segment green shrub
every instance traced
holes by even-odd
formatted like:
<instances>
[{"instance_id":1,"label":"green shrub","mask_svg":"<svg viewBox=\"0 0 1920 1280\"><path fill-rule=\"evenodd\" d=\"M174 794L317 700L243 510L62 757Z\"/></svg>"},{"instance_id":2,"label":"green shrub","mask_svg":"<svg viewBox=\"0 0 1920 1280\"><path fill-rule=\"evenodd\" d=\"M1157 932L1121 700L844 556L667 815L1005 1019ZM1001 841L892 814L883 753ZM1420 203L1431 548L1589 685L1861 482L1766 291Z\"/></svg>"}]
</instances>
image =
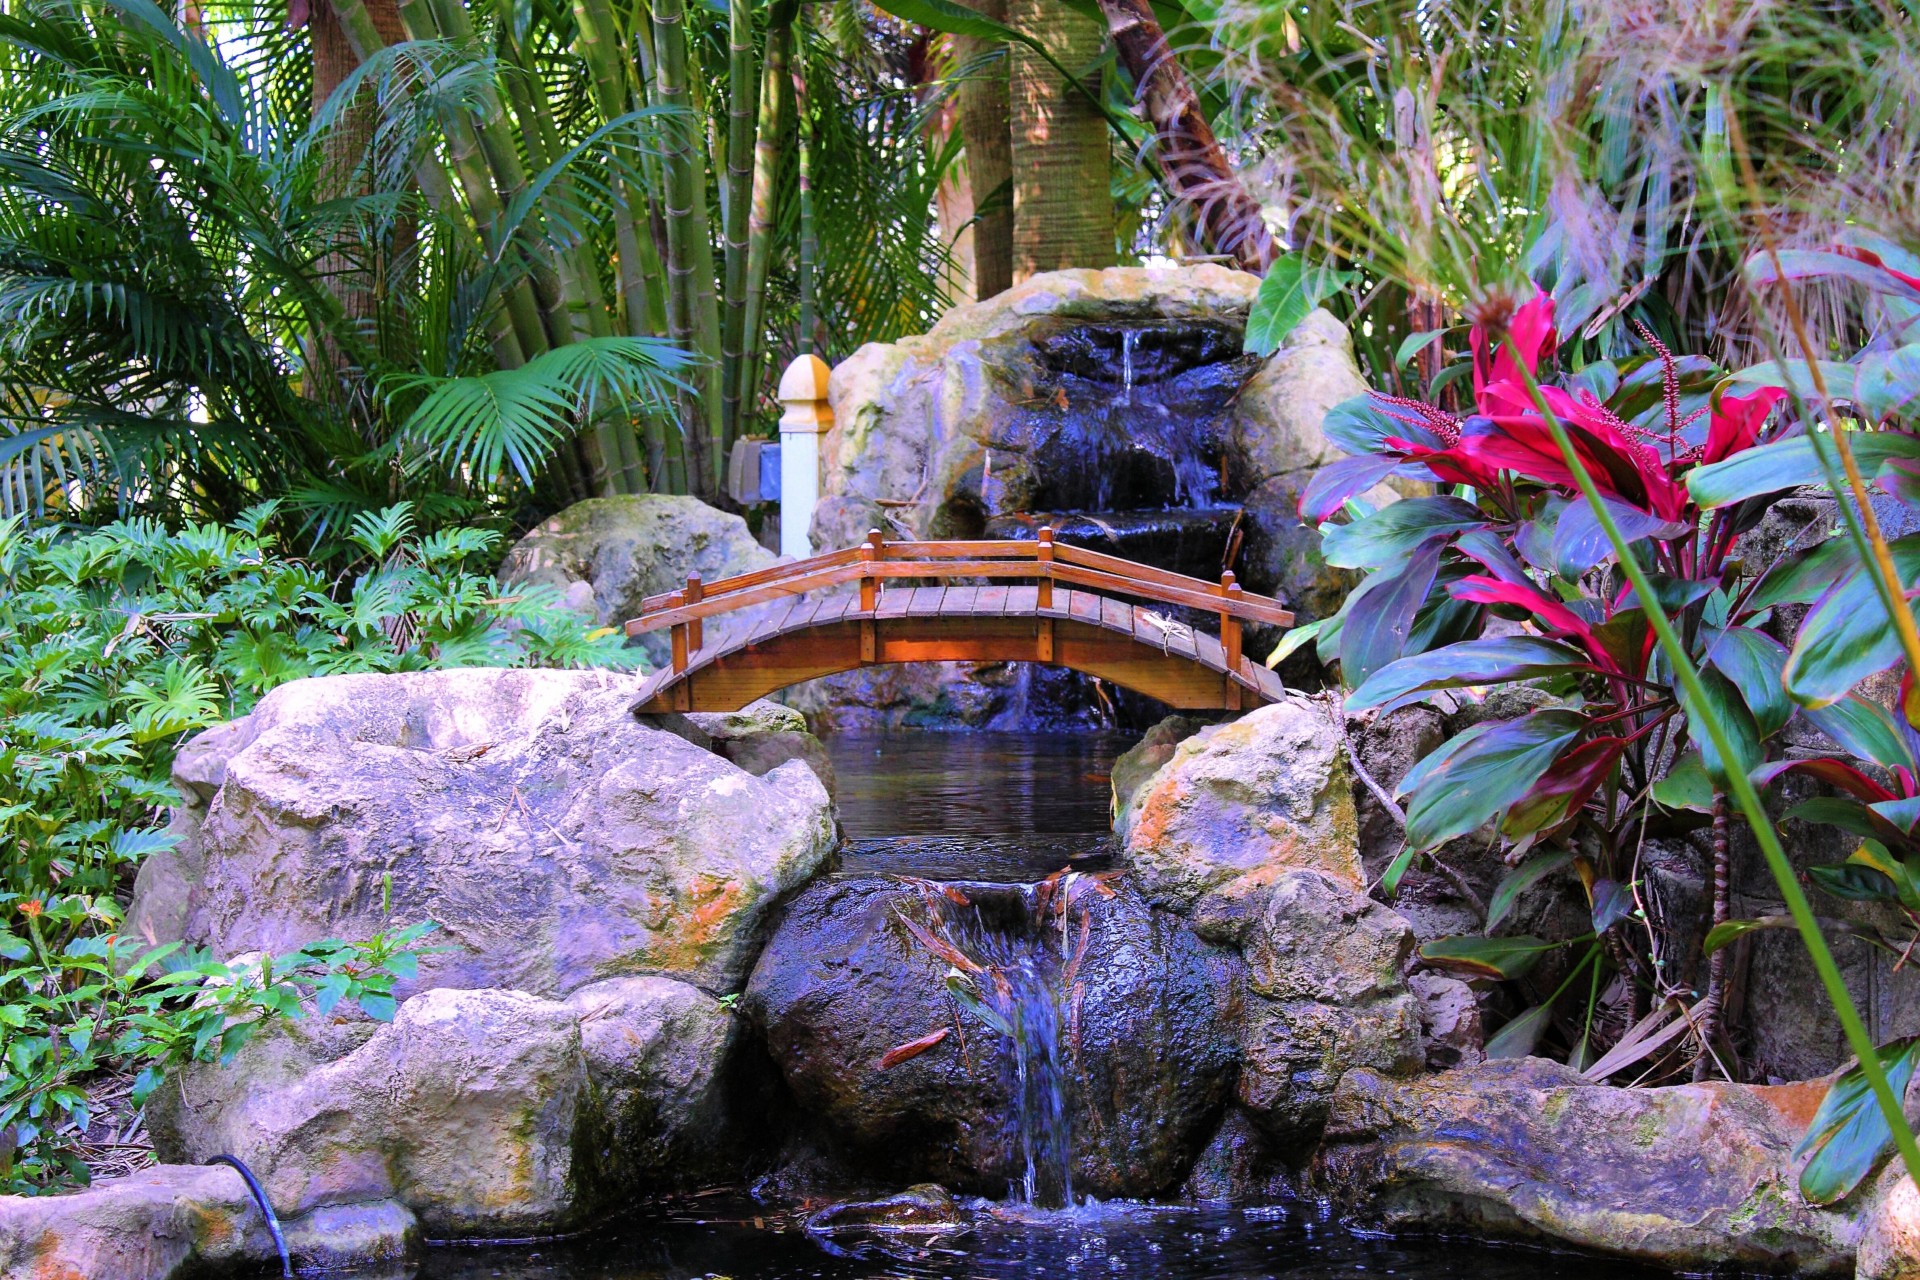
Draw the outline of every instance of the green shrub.
<instances>
[{"instance_id":1,"label":"green shrub","mask_svg":"<svg viewBox=\"0 0 1920 1280\"><path fill-rule=\"evenodd\" d=\"M373 1017L391 1017L393 979L411 975L424 923L368 940L319 942L241 974L201 957L120 937L122 904L141 859L171 844L164 827L172 759L185 736L246 712L270 688L300 676L468 665L628 665L635 659L610 629L594 630L546 589L505 592L492 577L468 567L492 548L496 534L450 529L415 539L405 503L355 521L349 536L364 558L339 576L281 552L268 530L274 507L267 503L227 527L191 526L175 532L143 520L82 532L0 523L0 956L0 1184L10 1191L46 1189L87 1175L77 1149L95 1110L88 1090L103 1079L133 1077L137 1104L172 1063L232 1054L263 1019L353 1002Z\"/></svg>"}]
</instances>

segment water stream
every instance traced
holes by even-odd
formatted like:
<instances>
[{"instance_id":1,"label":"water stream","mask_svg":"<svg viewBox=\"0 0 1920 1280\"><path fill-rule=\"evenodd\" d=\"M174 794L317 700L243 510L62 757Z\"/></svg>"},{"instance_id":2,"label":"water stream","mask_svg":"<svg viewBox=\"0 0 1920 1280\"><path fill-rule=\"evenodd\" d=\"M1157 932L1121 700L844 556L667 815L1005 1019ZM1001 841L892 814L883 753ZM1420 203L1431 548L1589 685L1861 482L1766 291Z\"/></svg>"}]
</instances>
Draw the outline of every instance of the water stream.
<instances>
[{"instance_id":1,"label":"water stream","mask_svg":"<svg viewBox=\"0 0 1920 1280\"><path fill-rule=\"evenodd\" d=\"M1006 1022L1001 1037L1018 1084L1021 1174L1002 1201L963 1201L958 1220L932 1230L873 1230L829 1237L806 1228L813 1206L763 1202L732 1190L641 1205L576 1238L531 1246L435 1249L421 1266L385 1274L393 1280L1022 1280L1035 1277L1150 1277L1154 1280L1322 1280L1370 1274L1425 1280L1635 1280L1662 1274L1610 1260L1449 1240L1394 1241L1345 1231L1311 1203L1249 1206L1076 1202L1071 1185L1071 1154L1061 966L1071 955L1068 885L1088 885L1108 854L1108 772L1125 739L1093 734L907 733L830 739L848 845L840 874L922 877L943 906L931 914L934 933L982 967L975 984L986 1018Z\"/></svg>"}]
</instances>

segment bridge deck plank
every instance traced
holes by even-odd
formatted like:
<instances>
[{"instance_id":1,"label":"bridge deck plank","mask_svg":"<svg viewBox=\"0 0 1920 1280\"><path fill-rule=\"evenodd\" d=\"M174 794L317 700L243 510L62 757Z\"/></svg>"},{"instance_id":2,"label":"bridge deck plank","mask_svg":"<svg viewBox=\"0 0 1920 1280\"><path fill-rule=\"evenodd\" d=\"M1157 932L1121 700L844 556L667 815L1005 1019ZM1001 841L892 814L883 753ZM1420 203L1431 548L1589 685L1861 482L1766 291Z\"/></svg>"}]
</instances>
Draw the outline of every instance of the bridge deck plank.
<instances>
[{"instance_id":1,"label":"bridge deck plank","mask_svg":"<svg viewBox=\"0 0 1920 1280\"><path fill-rule=\"evenodd\" d=\"M1067 589L1062 593L1066 597L1068 617L1092 624L1098 624L1101 616L1100 597L1093 593L1077 589Z\"/></svg>"},{"instance_id":2,"label":"bridge deck plank","mask_svg":"<svg viewBox=\"0 0 1920 1280\"><path fill-rule=\"evenodd\" d=\"M1003 584L994 584L978 588L976 611L984 615L997 616L1004 614L1007 610L1008 587Z\"/></svg>"},{"instance_id":3,"label":"bridge deck plank","mask_svg":"<svg viewBox=\"0 0 1920 1280\"><path fill-rule=\"evenodd\" d=\"M940 616L943 612L942 605L948 590L946 586L922 586L913 588L907 611L909 616L918 617Z\"/></svg>"},{"instance_id":4,"label":"bridge deck plank","mask_svg":"<svg viewBox=\"0 0 1920 1280\"><path fill-rule=\"evenodd\" d=\"M1102 624L1109 629L1126 634L1133 634L1133 606L1125 602L1108 597L1101 598L1102 616Z\"/></svg>"},{"instance_id":5,"label":"bridge deck plank","mask_svg":"<svg viewBox=\"0 0 1920 1280\"><path fill-rule=\"evenodd\" d=\"M898 586L894 586L880 594L874 616L879 619L905 617L913 594L911 589Z\"/></svg>"},{"instance_id":6,"label":"bridge deck plank","mask_svg":"<svg viewBox=\"0 0 1920 1280\"><path fill-rule=\"evenodd\" d=\"M1038 589L1036 585L1026 584L1008 587L1007 612L1011 614L1026 615L1038 613Z\"/></svg>"}]
</instances>

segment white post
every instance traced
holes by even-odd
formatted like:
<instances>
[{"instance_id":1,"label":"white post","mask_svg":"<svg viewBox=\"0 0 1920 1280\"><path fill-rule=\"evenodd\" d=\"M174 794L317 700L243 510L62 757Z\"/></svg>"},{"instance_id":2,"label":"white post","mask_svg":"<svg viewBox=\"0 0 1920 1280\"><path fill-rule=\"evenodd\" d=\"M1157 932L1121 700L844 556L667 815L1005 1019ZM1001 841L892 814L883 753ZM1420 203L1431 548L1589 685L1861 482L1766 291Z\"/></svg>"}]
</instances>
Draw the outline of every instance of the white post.
<instances>
[{"instance_id":1,"label":"white post","mask_svg":"<svg viewBox=\"0 0 1920 1280\"><path fill-rule=\"evenodd\" d=\"M817 355L807 354L797 357L783 373L776 395L784 410L779 422L781 446L780 554L802 560L811 555L810 526L820 495L820 438L834 424L828 398L829 367Z\"/></svg>"}]
</instances>

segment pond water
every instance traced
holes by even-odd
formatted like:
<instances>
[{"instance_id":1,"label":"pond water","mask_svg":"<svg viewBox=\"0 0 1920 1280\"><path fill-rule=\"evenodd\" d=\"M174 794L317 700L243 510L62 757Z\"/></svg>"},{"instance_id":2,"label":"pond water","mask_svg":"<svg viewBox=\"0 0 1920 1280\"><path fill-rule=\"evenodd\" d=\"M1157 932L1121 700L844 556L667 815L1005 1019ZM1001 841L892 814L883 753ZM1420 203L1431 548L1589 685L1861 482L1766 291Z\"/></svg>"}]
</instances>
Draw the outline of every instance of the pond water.
<instances>
[{"instance_id":1,"label":"pond water","mask_svg":"<svg viewBox=\"0 0 1920 1280\"><path fill-rule=\"evenodd\" d=\"M1054 1211L1014 1203L964 1202L964 1226L939 1235L885 1233L826 1236L805 1225L812 1209L729 1191L643 1206L572 1239L508 1246L435 1248L420 1266L393 1273L384 1280L987 1280L1133 1276L1161 1280L1320 1280L1361 1275L1474 1280L1634 1280L1663 1273L1571 1254L1466 1241L1390 1239L1347 1231L1310 1204L1248 1206L1091 1203ZM846 840L841 875L910 874L936 878L1029 883L1065 866L1088 867L1110 858L1109 777L1113 759L1131 743L1118 734L922 733L830 737Z\"/></svg>"},{"instance_id":2,"label":"pond water","mask_svg":"<svg viewBox=\"0 0 1920 1280\"><path fill-rule=\"evenodd\" d=\"M751 1204L713 1206L705 1213L660 1214L567 1242L509 1248L438 1249L410 1280L782 1280L1023 1280L1038 1277L1137 1277L1141 1280L1324 1280L1361 1275L1406 1277L1412 1280L1641 1280L1662 1274L1619 1263L1530 1249L1441 1240L1408 1241L1361 1236L1324 1222L1308 1207L1228 1208L1107 1204L1058 1213L975 1206L968 1231L952 1236L843 1241L818 1239Z\"/></svg>"}]
</instances>

